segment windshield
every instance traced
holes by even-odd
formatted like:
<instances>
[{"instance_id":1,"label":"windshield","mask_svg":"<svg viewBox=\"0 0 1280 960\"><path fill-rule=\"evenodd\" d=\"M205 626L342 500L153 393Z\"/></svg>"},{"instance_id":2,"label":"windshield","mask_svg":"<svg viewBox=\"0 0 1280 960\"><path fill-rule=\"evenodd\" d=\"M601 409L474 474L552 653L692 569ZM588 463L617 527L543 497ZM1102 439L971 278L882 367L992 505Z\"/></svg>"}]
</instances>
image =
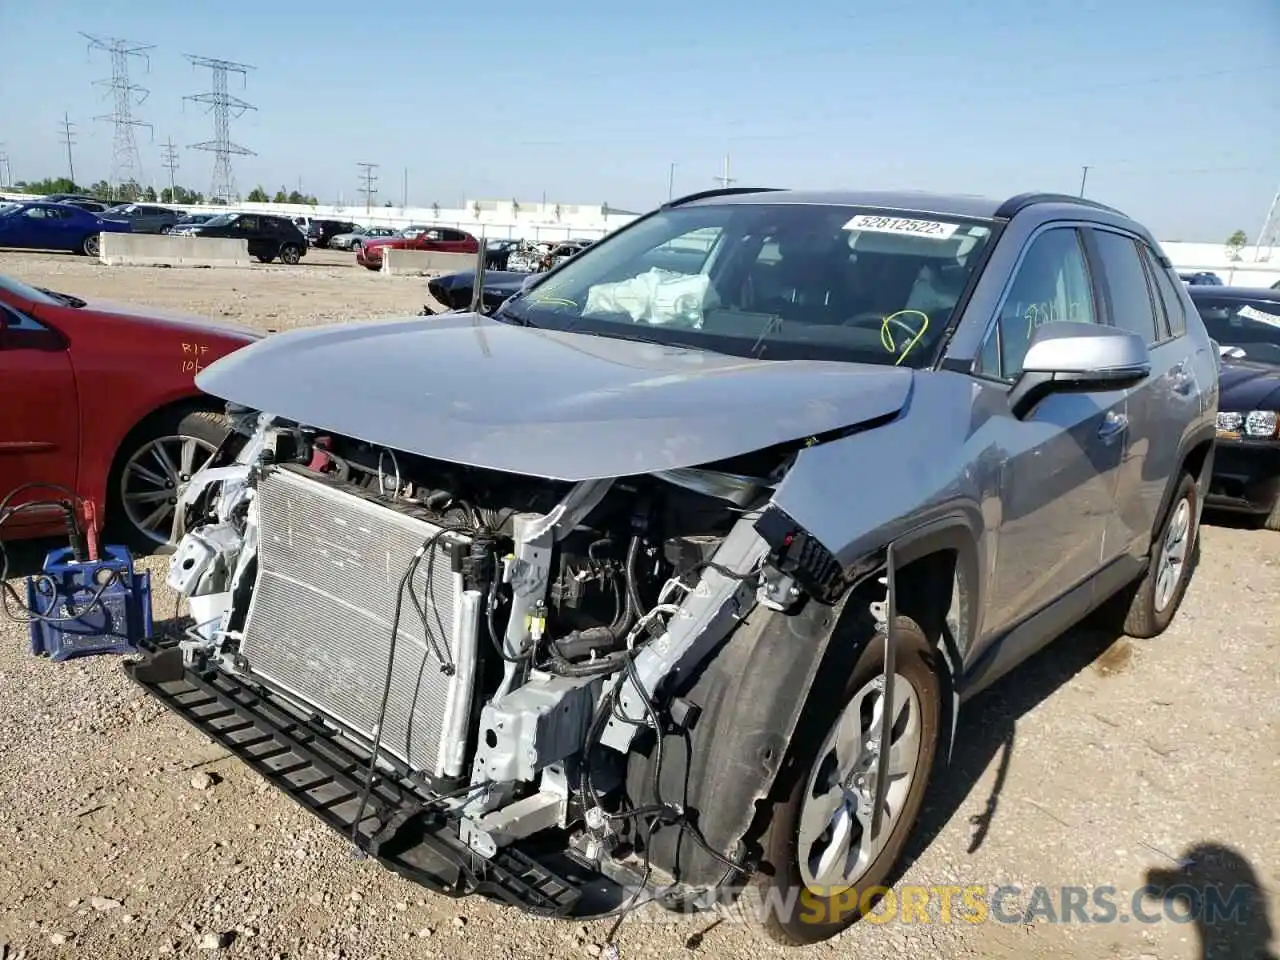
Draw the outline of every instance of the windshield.
<instances>
[{"instance_id":1,"label":"windshield","mask_svg":"<svg viewBox=\"0 0 1280 960\"><path fill-rule=\"evenodd\" d=\"M495 316L516 323L771 359L823 359L914 366L928 363L992 233L990 224L956 217L886 215L881 211L839 205L731 203L680 207L662 211L582 251L526 293L503 306Z\"/></svg>"},{"instance_id":2,"label":"windshield","mask_svg":"<svg viewBox=\"0 0 1280 960\"><path fill-rule=\"evenodd\" d=\"M235 221L237 214L219 214L204 221L203 225L216 227L228 225Z\"/></svg>"},{"instance_id":3,"label":"windshield","mask_svg":"<svg viewBox=\"0 0 1280 960\"><path fill-rule=\"evenodd\" d=\"M1237 347L1245 351L1245 360L1280 366L1280 300L1262 298L1246 299L1206 298L1196 298L1196 305L1210 337L1223 346Z\"/></svg>"},{"instance_id":4,"label":"windshield","mask_svg":"<svg viewBox=\"0 0 1280 960\"><path fill-rule=\"evenodd\" d=\"M0 291L8 293L31 302L49 305L58 305L65 302L59 298L27 285L11 277L0 273ZM0 216L5 215L5 211L0 210Z\"/></svg>"}]
</instances>

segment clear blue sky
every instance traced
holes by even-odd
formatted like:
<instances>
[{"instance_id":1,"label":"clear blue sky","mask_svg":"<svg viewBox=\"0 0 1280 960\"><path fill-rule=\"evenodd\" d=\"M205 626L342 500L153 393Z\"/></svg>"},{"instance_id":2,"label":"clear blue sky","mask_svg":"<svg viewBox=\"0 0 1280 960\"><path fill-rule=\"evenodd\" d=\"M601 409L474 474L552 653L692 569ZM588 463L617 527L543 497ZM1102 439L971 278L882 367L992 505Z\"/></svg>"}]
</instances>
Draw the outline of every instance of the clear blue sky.
<instances>
[{"instance_id":1,"label":"clear blue sky","mask_svg":"<svg viewBox=\"0 0 1280 960\"><path fill-rule=\"evenodd\" d=\"M443 4L395 0L302 1L0 0L0 140L18 180L67 172L59 125L64 109L76 125L75 166L82 183L108 176L112 128L91 118L112 109L92 80L110 76L109 56L88 50L77 30L154 44L149 74L137 63L134 78L153 91L134 115L155 125L139 133L146 180L164 183L159 147L170 136L180 147L213 137L212 118L181 97L208 89L208 73L192 70L185 53L253 63L246 87L230 89L259 107L231 125L232 138L257 152L235 162L238 188L299 186L327 201L359 202L357 160L381 163L380 198L400 203L405 168L411 203L457 205L464 196L589 203L643 210L666 197L671 162L678 194L713 186L727 152L739 184L933 189L1004 195L1028 189L1078 191L1082 165L1089 164L1088 195L1125 208L1166 239L1222 240L1237 227L1256 235L1280 178L1280 0L1240 0L1214 5L1194 0L806 0L750 3L719 0ZM183 149L178 181L207 190L213 156Z\"/></svg>"}]
</instances>

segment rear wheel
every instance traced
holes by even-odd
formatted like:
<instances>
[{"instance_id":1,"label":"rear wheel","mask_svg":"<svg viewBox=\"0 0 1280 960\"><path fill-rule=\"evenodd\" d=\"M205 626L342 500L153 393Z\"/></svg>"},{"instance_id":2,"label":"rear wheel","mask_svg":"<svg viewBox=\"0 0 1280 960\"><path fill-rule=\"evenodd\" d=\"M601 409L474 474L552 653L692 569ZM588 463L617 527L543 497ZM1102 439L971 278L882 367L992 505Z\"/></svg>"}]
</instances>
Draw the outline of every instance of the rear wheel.
<instances>
[{"instance_id":1,"label":"rear wheel","mask_svg":"<svg viewBox=\"0 0 1280 960\"><path fill-rule=\"evenodd\" d=\"M1198 543L1197 517L1199 498L1198 487L1191 475L1182 473L1165 518L1153 539L1147 569L1141 580L1111 601L1111 610L1104 616L1127 635L1139 639L1155 638L1166 630L1180 605L1188 585Z\"/></svg>"},{"instance_id":2,"label":"rear wheel","mask_svg":"<svg viewBox=\"0 0 1280 960\"><path fill-rule=\"evenodd\" d=\"M122 446L109 484L107 524L113 535L134 549L152 551L168 543L179 490L208 459L230 431L225 417L212 411L176 409L159 413L135 429Z\"/></svg>"},{"instance_id":3,"label":"rear wheel","mask_svg":"<svg viewBox=\"0 0 1280 960\"><path fill-rule=\"evenodd\" d=\"M939 734L942 689L933 652L921 628L909 618L899 617L895 625L896 646L893 703L889 723L889 779L879 832L873 836L870 827L879 752L878 727L885 704L883 693L883 633L874 636L850 674L842 696L833 703L817 705L823 713L804 725L792 747L794 779L788 796L776 806L762 841L764 864L753 883L764 888L762 904L795 904L785 910L767 909L757 918L768 937L790 945L813 944L833 937L869 911L882 895L919 812L934 760Z\"/></svg>"},{"instance_id":4,"label":"rear wheel","mask_svg":"<svg viewBox=\"0 0 1280 960\"><path fill-rule=\"evenodd\" d=\"M284 244L281 248L279 253L280 259L283 263L291 265L297 264L300 260L300 251L298 247L291 244Z\"/></svg>"},{"instance_id":5,"label":"rear wheel","mask_svg":"<svg viewBox=\"0 0 1280 960\"><path fill-rule=\"evenodd\" d=\"M86 236L82 242L81 247L81 251L85 256L92 257L98 257L100 252L100 234L94 233Z\"/></svg>"},{"instance_id":6,"label":"rear wheel","mask_svg":"<svg viewBox=\"0 0 1280 960\"><path fill-rule=\"evenodd\" d=\"M258 255L256 258L259 262L264 263L270 263L274 261L275 257L271 255Z\"/></svg>"}]
</instances>

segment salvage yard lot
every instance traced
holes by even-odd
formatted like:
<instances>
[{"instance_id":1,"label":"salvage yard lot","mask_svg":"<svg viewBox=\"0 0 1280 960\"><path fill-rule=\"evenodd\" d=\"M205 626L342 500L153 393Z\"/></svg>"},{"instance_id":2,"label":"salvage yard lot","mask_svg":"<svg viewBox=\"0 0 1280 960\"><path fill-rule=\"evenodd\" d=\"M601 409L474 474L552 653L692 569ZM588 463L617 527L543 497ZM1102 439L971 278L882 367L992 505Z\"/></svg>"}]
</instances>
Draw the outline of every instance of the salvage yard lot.
<instances>
[{"instance_id":1,"label":"salvage yard lot","mask_svg":"<svg viewBox=\"0 0 1280 960\"><path fill-rule=\"evenodd\" d=\"M1250 886L1238 922L1203 933L1191 922L1066 923L940 922L935 896L931 923L861 923L835 942L795 952L760 944L738 922L643 913L622 925L620 957L869 957L1105 958L1259 957L1280 913L1280 534L1209 525L1203 529L1202 557L1180 615L1164 638L1142 642L1075 630L965 709L956 762L931 791L903 885L1049 888L1059 906L1062 887L1114 887L1121 916L1151 870L1190 882ZM49 664L27 654L24 628L0 620L0 944L29 957L139 958L197 955L204 935L233 934L226 956L308 958L510 958L598 956L609 926L542 922L475 900L456 902L425 893L367 861L355 861L343 840L127 682L115 657ZM0 274L83 297L135 302L275 330L353 319L415 314L427 297L424 279L383 277L356 267L351 255L315 250L300 265L211 270L104 267L80 257L0 252ZM162 584L164 561L153 557L156 619L171 617L176 597ZM23 547L14 556L30 565L39 551Z\"/></svg>"}]
</instances>

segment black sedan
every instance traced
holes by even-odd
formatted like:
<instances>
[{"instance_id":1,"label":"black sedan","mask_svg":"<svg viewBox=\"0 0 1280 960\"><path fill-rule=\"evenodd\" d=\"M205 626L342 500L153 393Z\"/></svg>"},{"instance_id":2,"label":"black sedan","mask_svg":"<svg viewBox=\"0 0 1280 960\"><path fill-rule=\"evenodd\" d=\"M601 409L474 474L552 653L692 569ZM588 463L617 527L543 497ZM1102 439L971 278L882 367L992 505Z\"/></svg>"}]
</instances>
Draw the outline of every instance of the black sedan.
<instances>
[{"instance_id":1,"label":"black sedan","mask_svg":"<svg viewBox=\"0 0 1280 960\"><path fill-rule=\"evenodd\" d=\"M1280 325L1280 290L1204 285L1187 288L1211 336L1222 349L1221 389L1214 471L1206 506L1256 516L1267 530L1280 530Z\"/></svg>"}]
</instances>

